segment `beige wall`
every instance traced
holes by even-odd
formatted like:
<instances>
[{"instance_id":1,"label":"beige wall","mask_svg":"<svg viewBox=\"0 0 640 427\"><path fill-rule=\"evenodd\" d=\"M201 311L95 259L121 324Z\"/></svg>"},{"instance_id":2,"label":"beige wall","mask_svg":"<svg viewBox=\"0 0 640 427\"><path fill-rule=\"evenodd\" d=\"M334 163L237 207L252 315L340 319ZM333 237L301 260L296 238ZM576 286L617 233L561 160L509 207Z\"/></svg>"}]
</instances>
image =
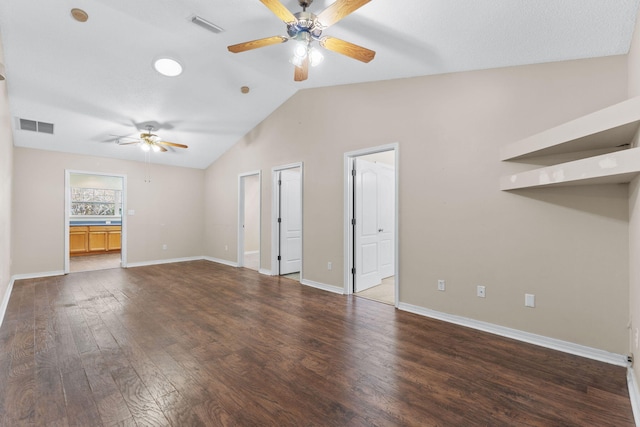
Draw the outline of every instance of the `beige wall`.
<instances>
[{"instance_id":1,"label":"beige wall","mask_svg":"<svg viewBox=\"0 0 640 427\"><path fill-rule=\"evenodd\" d=\"M630 285L629 305L631 324L629 332L629 340L628 351L635 354L635 358L640 357L640 348L636 343L636 330L640 335L640 178L636 178L629 184L629 210L630 214L629 225L629 243ZM636 26L628 58L628 97L640 96L640 13L636 20ZM637 362L633 369L637 379ZM640 147L638 143L638 136L636 136L635 147Z\"/></svg>"},{"instance_id":2,"label":"beige wall","mask_svg":"<svg viewBox=\"0 0 640 427\"><path fill-rule=\"evenodd\" d=\"M11 227L12 193L13 149L13 142L11 120L8 104L7 96L6 81L0 81L0 323L2 323L2 306L6 291L9 285L11 274ZM0 40L0 64L3 64L3 52Z\"/></svg>"},{"instance_id":3,"label":"beige wall","mask_svg":"<svg viewBox=\"0 0 640 427\"><path fill-rule=\"evenodd\" d=\"M127 176L126 198L127 210L134 209L136 214L127 216L127 235L128 263L199 256L203 255L203 214L204 170L157 165L150 165L151 182L145 182L145 164L143 163L22 148L14 148L13 255L13 274L30 274L64 270L64 189L65 169L86 172L122 174ZM162 244L167 244L167 250L162 249Z\"/></svg>"},{"instance_id":4,"label":"beige wall","mask_svg":"<svg viewBox=\"0 0 640 427\"><path fill-rule=\"evenodd\" d=\"M618 353L627 352L628 260L628 207L626 186L597 186L504 192L498 191L499 176L528 166L499 162L500 146L627 98L627 57L613 57L480 71L300 91L206 170L206 255L235 262L237 217L237 175L243 171L261 169L264 173L262 198L263 208L261 260L263 268L270 269L271 167L304 161L304 279L343 287L343 153L399 141L399 191L400 298L402 302L505 326ZM524 292L536 294L537 308L524 308ZM487 297L481 300L474 295L478 283L487 286ZM447 292L436 291L436 279L447 279ZM333 270L327 270L327 261L333 261Z\"/></svg>"}]
</instances>

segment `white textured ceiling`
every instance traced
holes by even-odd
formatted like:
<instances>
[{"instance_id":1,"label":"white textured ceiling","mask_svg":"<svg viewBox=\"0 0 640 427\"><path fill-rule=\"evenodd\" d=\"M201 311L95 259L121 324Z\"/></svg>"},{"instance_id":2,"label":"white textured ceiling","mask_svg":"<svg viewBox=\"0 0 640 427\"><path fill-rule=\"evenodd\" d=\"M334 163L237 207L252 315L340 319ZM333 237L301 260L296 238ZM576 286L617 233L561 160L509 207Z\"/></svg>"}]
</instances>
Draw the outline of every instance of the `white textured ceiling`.
<instances>
[{"instance_id":1,"label":"white textured ceiling","mask_svg":"<svg viewBox=\"0 0 640 427\"><path fill-rule=\"evenodd\" d=\"M110 135L137 135L136 124L154 121L161 125L157 132L163 139L189 145L190 149L152 154L152 162L204 169L299 89L498 67L622 54L628 53L639 0L374 0L323 32L377 51L375 59L367 65L332 52L325 52L325 62L310 71L307 82L293 82L293 67L289 62L291 42L237 54L228 53L226 46L264 37L287 34L285 25L258 0L1 0L0 5L0 31L4 48L6 81L14 124L18 117L55 123L54 136L14 129L14 144L18 146L143 161L143 153L135 146L118 146ZM153 60L164 55L178 59L184 66L183 74L173 79L159 75L152 67ZM213 34L190 22L195 14L225 29L224 33ZM84 9L90 16L86 23L75 22L69 12L75 7ZM309 11L319 13L333 0L315 0ZM293 12L301 11L297 0L281 1ZM246 96L239 91L244 84L252 89Z\"/></svg>"}]
</instances>

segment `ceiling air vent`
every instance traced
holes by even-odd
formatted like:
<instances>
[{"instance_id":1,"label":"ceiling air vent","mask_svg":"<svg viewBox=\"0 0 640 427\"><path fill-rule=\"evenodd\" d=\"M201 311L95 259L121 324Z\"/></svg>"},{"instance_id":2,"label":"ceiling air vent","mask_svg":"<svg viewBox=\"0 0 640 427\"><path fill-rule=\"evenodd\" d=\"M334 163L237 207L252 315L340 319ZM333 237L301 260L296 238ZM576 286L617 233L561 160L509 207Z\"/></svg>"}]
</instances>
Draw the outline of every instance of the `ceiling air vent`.
<instances>
[{"instance_id":1,"label":"ceiling air vent","mask_svg":"<svg viewBox=\"0 0 640 427\"><path fill-rule=\"evenodd\" d=\"M33 131L37 131L37 122L32 120L22 119L19 120L20 124L20 129L23 130Z\"/></svg>"},{"instance_id":2,"label":"ceiling air vent","mask_svg":"<svg viewBox=\"0 0 640 427\"><path fill-rule=\"evenodd\" d=\"M194 16L191 20L193 23L205 29L214 33L219 33L224 31L224 29L198 16Z\"/></svg>"},{"instance_id":3,"label":"ceiling air vent","mask_svg":"<svg viewBox=\"0 0 640 427\"><path fill-rule=\"evenodd\" d=\"M50 134L54 134L54 124L50 123L34 121L34 120L23 119L19 119L20 129L23 130L31 131Z\"/></svg>"}]
</instances>

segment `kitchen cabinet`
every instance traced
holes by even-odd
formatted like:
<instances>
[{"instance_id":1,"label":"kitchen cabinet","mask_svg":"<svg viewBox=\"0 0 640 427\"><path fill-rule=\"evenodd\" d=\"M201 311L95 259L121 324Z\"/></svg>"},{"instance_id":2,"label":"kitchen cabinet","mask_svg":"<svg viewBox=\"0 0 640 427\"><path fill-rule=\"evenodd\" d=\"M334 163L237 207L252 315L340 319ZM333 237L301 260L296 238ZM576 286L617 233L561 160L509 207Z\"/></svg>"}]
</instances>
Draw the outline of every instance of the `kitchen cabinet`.
<instances>
[{"instance_id":1,"label":"kitchen cabinet","mask_svg":"<svg viewBox=\"0 0 640 427\"><path fill-rule=\"evenodd\" d=\"M71 256L86 255L115 252L121 251L121 226L117 225L92 225L90 226L70 226L69 246Z\"/></svg>"}]
</instances>

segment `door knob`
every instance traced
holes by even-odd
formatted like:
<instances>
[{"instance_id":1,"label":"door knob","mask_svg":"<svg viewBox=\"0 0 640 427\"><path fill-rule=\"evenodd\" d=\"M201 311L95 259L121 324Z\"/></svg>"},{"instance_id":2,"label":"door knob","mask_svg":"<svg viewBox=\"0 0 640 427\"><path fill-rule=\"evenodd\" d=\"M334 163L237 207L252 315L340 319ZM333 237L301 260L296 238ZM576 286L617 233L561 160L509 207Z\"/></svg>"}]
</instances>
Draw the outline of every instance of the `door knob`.
<instances>
[{"instance_id":1,"label":"door knob","mask_svg":"<svg viewBox=\"0 0 640 427\"><path fill-rule=\"evenodd\" d=\"M383 232L384 230L383 229L379 229L378 232Z\"/></svg>"}]
</instances>

